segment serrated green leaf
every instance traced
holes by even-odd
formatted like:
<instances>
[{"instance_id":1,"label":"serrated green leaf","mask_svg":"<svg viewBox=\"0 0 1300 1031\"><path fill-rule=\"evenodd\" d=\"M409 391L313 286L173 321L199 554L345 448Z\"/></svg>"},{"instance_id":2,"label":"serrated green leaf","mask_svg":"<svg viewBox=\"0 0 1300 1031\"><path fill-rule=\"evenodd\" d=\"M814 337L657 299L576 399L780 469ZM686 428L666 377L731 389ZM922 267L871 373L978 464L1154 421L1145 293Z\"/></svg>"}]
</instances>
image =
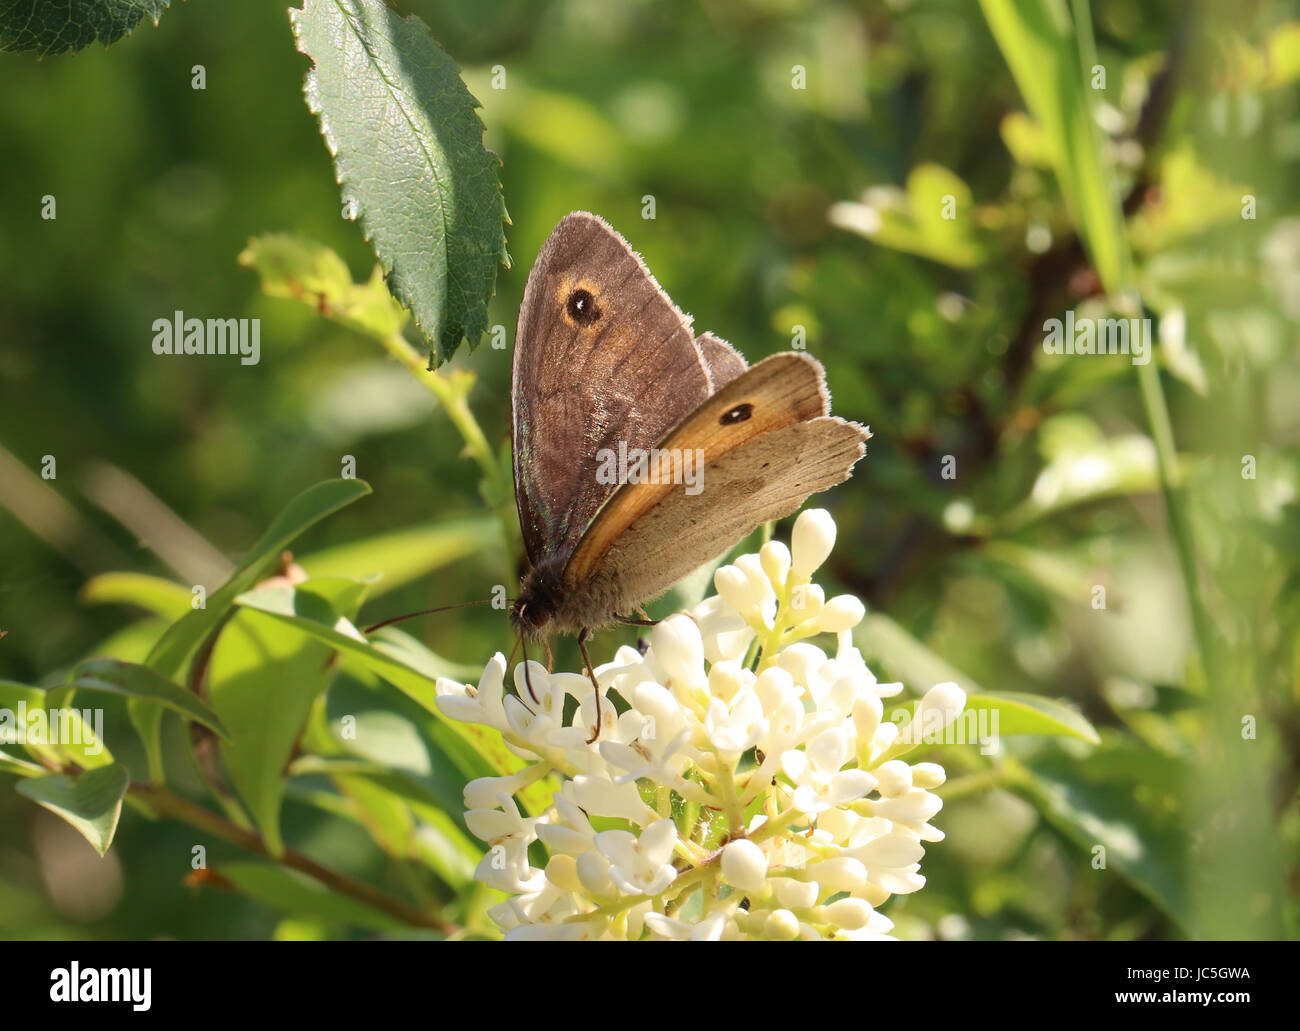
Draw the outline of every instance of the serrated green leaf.
<instances>
[{"instance_id":1,"label":"serrated green leaf","mask_svg":"<svg viewBox=\"0 0 1300 1031\"><path fill-rule=\"evenodd\" d=\"M499 183L497 158L482 147L483 125L457 67L417 17L402 18L380 0L305 0L302 9L290 12L298 49L314 62L304 89L310 109L318 116L346 199L355 207L367 237L372 241L393 293L410 311L441 362L450 357L465 337L473 348L487 325L487 303L494 291L498 265L509 264L504 237L505 209Z\"/></svg>"},{"instance_id":2,"label":"serrated green leaf","mask_svg":"<svg viewBox=\"0 0 1300 1031\"><path fill-rule=\"evenodd\" d=\"M169 5L169 0L9 0L0 0L0 51L35 53L39 58L80 50L97 41L106 47L130 33L147 16L155 24Z\"/></svg>"},{"instance_id":3,"label":"serrated green leaf","mask_svg":"<svg viewBox=\"0 0 1300 1031\"><path fill-rule=\"evenodd\" d=\"M111 845L121 812L122 802L129 784L127 769L119 764L112 764L84 772L74 779L64 775L53 775L21 781L15 786L19 793L61 817L78 831L103 856Z\"/></svg>"},{"instance_id":4,"label":"serrated green leaf","mask_svg":"<svg viewBox=\"0 0 1300 1031\"><path fill-rule=\"evenodd\" d=\"M47 703L52 707L78 690L119 694L128 697L156 702L226 737L226 730L217 716L203 701L190 692L145 666L109 658L93 658L78 665L68 683L46 690Z\"/></svg>"}]
</instances>

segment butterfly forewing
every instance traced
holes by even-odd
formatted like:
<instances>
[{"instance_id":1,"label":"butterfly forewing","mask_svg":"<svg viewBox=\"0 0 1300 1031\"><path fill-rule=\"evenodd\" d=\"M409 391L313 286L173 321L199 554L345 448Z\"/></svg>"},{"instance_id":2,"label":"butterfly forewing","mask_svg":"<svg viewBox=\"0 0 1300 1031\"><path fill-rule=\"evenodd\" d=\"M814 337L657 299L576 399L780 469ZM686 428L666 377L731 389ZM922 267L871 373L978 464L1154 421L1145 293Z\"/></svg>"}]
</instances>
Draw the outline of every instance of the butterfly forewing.
<instances>
[{"instance_id":1,"label":"butterfly forewing","mask_svg":"<svg viewBox=\"0 0 1300 1031\"><path fill-rule=\"evenodd\" d=\"M687 318L675 307L625 240L599 217L579 211L564 218L549 237L530 274L518 322L512 380L513 454L517 504L525 545L532 564L572 552L596 511L614 490L611 484L598 482L597 471L603 449L648 448L710 396L710 375Z\"/></svg>"}]
</instances>

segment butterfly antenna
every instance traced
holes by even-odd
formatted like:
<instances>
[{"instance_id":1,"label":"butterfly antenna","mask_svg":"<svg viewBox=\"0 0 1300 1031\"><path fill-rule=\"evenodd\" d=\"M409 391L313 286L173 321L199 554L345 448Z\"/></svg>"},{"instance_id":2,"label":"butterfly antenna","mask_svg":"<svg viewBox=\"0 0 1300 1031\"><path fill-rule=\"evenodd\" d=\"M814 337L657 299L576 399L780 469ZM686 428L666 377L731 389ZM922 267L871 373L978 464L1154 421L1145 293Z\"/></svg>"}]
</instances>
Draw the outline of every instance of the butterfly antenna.
<instances>
[{"instance_id":1,"label":"butterfly antenna","mask_svg":"<svg viewBox=\"0 0 1300 1031\"><path fill-rule=\"evenodd\" d=\"M372 625L364 629L363 633L368 634L383 627L423 615L463 608L492 604L493 599L485 599L483 600L473 601L437 607L414 612L392 618Z\"/></svg>"},{"instance_id":2,"label":"butterfly antenna","mask_svg":"<svg viewBox=\"0 0 1300 1031\"><path fill-rule=\"evenodd\" d=\"M596 724L593 734L587 741L588 744L594 743L599 737L603 718L602 706L603 694L595 675L594 670L586 645L586 640L589 630L585 628L577 635L577 640L585 665L587 673L593 685L595 692Z\"/></svg>"}]
</instances>

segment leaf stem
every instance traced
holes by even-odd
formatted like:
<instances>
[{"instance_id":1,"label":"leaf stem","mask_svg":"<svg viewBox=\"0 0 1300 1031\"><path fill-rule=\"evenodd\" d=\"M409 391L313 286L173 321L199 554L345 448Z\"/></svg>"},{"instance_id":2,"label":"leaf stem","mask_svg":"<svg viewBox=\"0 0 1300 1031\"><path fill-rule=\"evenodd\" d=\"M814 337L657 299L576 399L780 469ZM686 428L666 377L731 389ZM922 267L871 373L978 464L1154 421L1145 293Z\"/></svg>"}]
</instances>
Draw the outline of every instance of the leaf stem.
<instances>
[{"instance_id":1,"label":"leaf stem","mask_svg":"<svg viewBox=\"0 0 1300 1031\"><path fill-rule=\"evenodd\" d=\"M430 372L423 357L407 342L399 331L380 338L386 350L404 366L412 376L434 395L465 442L466 450L482 470L486 499L499 518L509 562L518 550L515 515L509 502L513 495L513 485L508 482L501 466L467 402L468 391L473 381L473 374L465 371L454 372L449 376L436 371Z\"/></svg>"}]
</instances>

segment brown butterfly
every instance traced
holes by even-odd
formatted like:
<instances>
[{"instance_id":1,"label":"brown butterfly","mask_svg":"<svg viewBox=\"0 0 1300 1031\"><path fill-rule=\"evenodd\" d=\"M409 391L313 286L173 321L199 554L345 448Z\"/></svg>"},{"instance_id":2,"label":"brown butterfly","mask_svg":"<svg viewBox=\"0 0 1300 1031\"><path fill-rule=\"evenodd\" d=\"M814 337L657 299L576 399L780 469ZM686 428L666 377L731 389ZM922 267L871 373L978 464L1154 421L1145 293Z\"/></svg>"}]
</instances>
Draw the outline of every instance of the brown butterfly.
<instances>
[{"instance_id":1,"label":"brown butterfly","mask_svg":"<svg viewBox=\"0 0 1300 1031\"><path fill-rule=\"evenodd\" d=\"M808 496L847 479L871 435L866 427L831 416L822 365L803 353L780 353L749 367L737 350L710 333L695 338L690 319L673 304L627 241L598 216L578 211L559 221L531 269L519 316L512 374L513 455L516 502L530 568L509 613L521 640L543 641L554 632L576 634L590 677L596 683L585 642L591 631L616 621L642 623L629 615L689 573L727 550L758 526L796 511ZM650 454L635 476L610 484L611 456ZM686 481L695 459L696 483ZM656 465L653 453L670 456Z\"/></svg>"}]
</instances>

